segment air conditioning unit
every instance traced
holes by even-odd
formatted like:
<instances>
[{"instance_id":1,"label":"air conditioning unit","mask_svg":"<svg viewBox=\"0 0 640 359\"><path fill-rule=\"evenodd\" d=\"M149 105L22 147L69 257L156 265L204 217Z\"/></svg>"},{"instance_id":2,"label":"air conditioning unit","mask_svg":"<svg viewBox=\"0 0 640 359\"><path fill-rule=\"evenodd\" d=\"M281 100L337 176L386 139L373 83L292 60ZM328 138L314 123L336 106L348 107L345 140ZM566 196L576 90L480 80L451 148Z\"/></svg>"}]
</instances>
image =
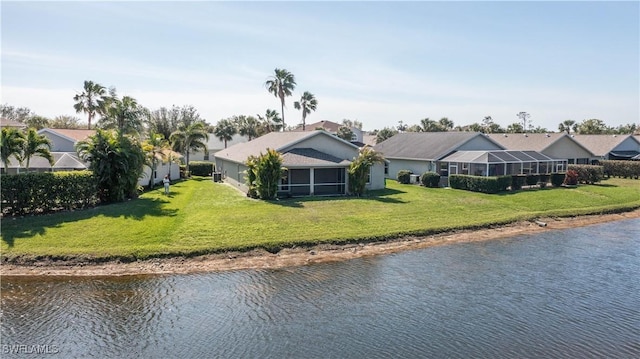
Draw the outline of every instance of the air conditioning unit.
<instances>
[{"instance_id":1,"label":"air conditioning unit","mask_svg":"<svg viewBox=\"0 0 640 359\"><path fill-rule=\"evenodd\" d=\"M420 182L420 175L415 174L411 174L410 177L410 183L415 183L419 184Z\"/></svg>"}]
</instances>

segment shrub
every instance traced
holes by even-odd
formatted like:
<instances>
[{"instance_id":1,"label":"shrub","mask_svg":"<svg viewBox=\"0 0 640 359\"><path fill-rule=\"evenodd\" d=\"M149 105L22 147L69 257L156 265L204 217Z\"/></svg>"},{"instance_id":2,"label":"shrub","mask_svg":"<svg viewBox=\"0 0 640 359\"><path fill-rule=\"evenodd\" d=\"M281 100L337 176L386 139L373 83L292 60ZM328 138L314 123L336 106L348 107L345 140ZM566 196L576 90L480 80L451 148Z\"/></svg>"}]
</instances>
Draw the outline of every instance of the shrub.
<instances>
[{"instance_id":1,"label":"shrub","mask_svg":"<svg viewBox=\"0 0 640 359\"><path fill-rule=\"evenodd\" d=\"M246 177L248 182L253 179L253 183L249 182L247 183L251 193L247 195L257 194L260 199L274 199L277 194L278 185L281 180L285 170L282 166L282 156L276 151L272 149L267 149L267 152L258 156L250 156L247 160L248 170L254 173L248 172Z\"/></svg>"},{"instance_id":2,"label":"shrub","mask_svg":"<svg viewBox=\"0 0 640 359\"><path fill-rule=\"evenodd\" d=\"M549 174L540 174L538 183L540 186L540 188L545 188L549 182L550 176Z\"/></svg>"},{"instance_id":3,"label":"shrub","mask_svg":"<svg viewBox=\"0 0 640 359\"><path fill-rule=\"evenodd\" d=\"M182 165L179 165L180 174L180 178L188 178L189 176L189 172L187 171L187 167L188 166L180 164Z\"/></svg>"},{"instance_id":4,"label":"shrub","mask_svg":"<svg viewBox=\"0 0 640 359\"><path fill-rule=\"evenodd\" d=\"M604 177L603 166L589 165L569 165L568 168L570 170L574 170L578 175L577 179L578 183L593 184L601 181Z\"/></svg>"},{"instance_id":5,"label":"shrub","mask_svg":"<svg viewBox=\"0 0 640 359\"><path fill-rule=\"evenodd\" d=\"M565 177L565 173L553 173L550 175L551 183L553 186L554 187L559 187L564 183Z\"/></svg>"},{"instance_id":6,"label":"shrub","mask_svg":"<svg viewBox=\"0 0 640 359\"><path fill-rule=\"evenodd\" d=\"M214 170L214 163L209 161L190 161L189 168L191 175L198 176L211 176Z\"/></svg>"},{"instance_id":7,"label":"shrub","mask_svg":"<svg viewBox=\"0 0 640 359\"><path fill-rule=\"evenodd\" d=\"M608 177L615 177L632 178L636 179L640 178L640 161L633 161L611 160L603 160L599 162L603 167L603 173Z\"/></svg>"},{"instance_id":8,"label":"shrub","mask_svg":"<svg viewBox=\"0 0 640 359\"><path fill-rule=\"evenodd\" d=\"M425 172L421 177L421 183L426 187L436 188L439 187L440 177L440 175L434 172Z\"/></svg>"},{"instance_id":9,"label":"shrub","mask_svg":"<svg viewBox=\"0 0 640 359\"><path fill-rule=\"evenodd\" d=\"M578 172L574 170L571 169L567 170L567 171L565 175L564 184L567 185L577 185L578 183Z\"/></svg>"},{"instance_id":10,"label":"shrub","mask_svg":"<svg viewBox=\"0 0 640 359\"><path fill-rule=\"evenodd\" d=\"M400 170L397 175L397 179L399 183L404 184L409 184L410 182L410 176L412 173L411 171L407 170Z\"/></svg>"},{"instance_id":11,"label":"shrub","mask_svg":"<svg viewBox=\"0 0 640 359\"><path fill-rule=\"evenodd\" d=\"M485 193L491 194L506 190L507 187L511 180L510 176L491 177L463 175L449 175L449 185L453 188Z\"/></svg>"},{"instance_id":12,"label":"shrub","mask_svg":"<svg viewBox=\"0 0 640 359\"><path fill-rule=\"evenodd\" d=\"M352 195L359 196L365 193L367 178L369 176L371 167L376 163L384 163L384 159L382 155L371 148L371 147L366 146L359 150L358 158L357 156L350 165L348 171L349 191Z\"/></svg>"},{"instance_id":13,"label":"shrub","mask_svg":"<svg viewBox=\"0 0 640 359\"><path fill-rule=\"evenodd\" d=\"M82 208L95 205L99 202L97 180L91 171L74 171L72 172L54 172L32 173L13 175L4 175L0 177L0 196L2 203L2 213L6 215L21 215L45 213L64 209L68 210Z\"/></svg>"},{"instance_id":14,"label":"shrub","mask_svg":"<svg viewBox=\"0 0 640 359\"><path fill-rule=\"evenodd\" d=\"M526 179L525 181L528 186L532 186L537 184L539 179L539 176L536 174L528 174L530 175L526 175Z\"/></svg>"},{"instance_id":15,"label":"shrub","mask_svg":"<svg viewBox=\"0 0 640 359\"><path fill-rule=\"evenodd\" d=\"M522 187L525 183L526 179L526 175L512 175L511 188L512 191L518 190L522 189Z\"/></svg>"}]
</instances>

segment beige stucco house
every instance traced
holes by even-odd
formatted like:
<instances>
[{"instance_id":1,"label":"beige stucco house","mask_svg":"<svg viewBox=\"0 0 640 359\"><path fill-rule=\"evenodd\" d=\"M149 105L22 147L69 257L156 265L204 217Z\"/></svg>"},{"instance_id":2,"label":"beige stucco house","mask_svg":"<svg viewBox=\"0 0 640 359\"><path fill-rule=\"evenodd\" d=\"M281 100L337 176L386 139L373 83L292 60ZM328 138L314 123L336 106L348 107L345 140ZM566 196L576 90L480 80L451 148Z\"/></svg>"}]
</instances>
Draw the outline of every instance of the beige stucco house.
<instances>
[{"instance_id":1,"label":"beige stucco house","mask_svg":"<svg viewBox=\"0 0 640 359\"><path fill-rule=\"evenodd\" d=\"M348 194L348 168L352 160L358 156L358 147L327 132L321 130L306 132L273 132L255 139L249 142L237 144L215 153L216 170L222 173L225 182L229 183L245 192L249 191L245 182L246 161L249 156L257 156L261 153L266 153L267 149L274 149L283 155L283 166L287 168L286 174L279 186L278 194L282 196L327 195L341 195ZM367 189L381 189L385 187L384 170L384 164L375 164L371 170Z\"/></svg>"}]
</instances>

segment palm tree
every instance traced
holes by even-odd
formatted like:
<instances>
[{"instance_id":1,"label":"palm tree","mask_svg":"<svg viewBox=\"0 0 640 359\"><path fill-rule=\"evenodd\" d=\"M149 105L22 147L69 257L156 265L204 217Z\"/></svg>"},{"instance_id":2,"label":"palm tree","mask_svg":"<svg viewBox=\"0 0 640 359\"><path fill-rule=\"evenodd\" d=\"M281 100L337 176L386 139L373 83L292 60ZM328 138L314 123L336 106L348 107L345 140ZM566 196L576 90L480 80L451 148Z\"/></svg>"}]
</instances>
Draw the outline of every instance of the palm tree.
<instances>
[{"instance_id":1,"label":"palm tree","mask_svg":"<svg viewBox=\"0 0 640 359\"><path fill-rule=\"evenodd\" d=\"M576 127L576 122L572 120L566 120L561 123L560 123L558 127L559 131L564 132L568 133L569 135L572 129L575 131Z\"/></svg>"},{"instance_id":2,"label":"palm tree","mask_svg":"<svg viewBox=\"0 0 640 359\"><path fill-rule=\"evenodd\" d=\"M24 136L21 132L14 128L5 127L1 129L0 146L0 156L5 168L5 173L8 173L8 168L10 161L11 157L15 157L19 162L22 162L21 154L22 156L23 143L25 140Z\"/></svg>"},{"instance_id":3,"label":"palm tree","mask_svg":"<svg viewBox=\"0 0 640 359\"><path fill-rule=\"evenodd\" d=\"M301 97L300 101L294 102L294 108L302 111L302 130L305 131L305 124L306 116L312 112L310 111L315 111L317 108L318 101L312 93L305 91Z\"/></svg>"},{"instance_id":4,"label":"palm tree","mask_svg":"<svg viewBox=\"0 0 640 359\"><path fill-rule=\"evenodd\" d=\"M88 129L91 129L92 120L97 112L98 114L104 105L104 98L107 97L107 90L104 86L90 81L84 81L83 92L74 96L73 100L75 101L74 108L77 113L83 112L87 114L88 118Z\"/></svg>"},{"instance_id":5,"label":"palm tree","mask_svg":"<svg viewBox=\"0 0 640 359\"><path fill-rule=\"evenodd\" d=\"M265 85L270 93L272 93L275 97L280 98L281 104L281 108L282 124L283 132L286 127L284 112L285 96L291 96L296 84L295 79L293 74L284 69L279 69L275 68L275 75L269 78L265 83Z\"/></svg>"},{"instance_id":6,"label":"palm tree","mask_svg":"<svg viewBox=\"0 0 640 359\"><path fill-rule=\"evenodd\" d=\"M26 162L26 169L29 170L31 157L36 156L42 157L48 160L52 167L54 163L54 159L51 153L51 142L45 135L39 135L34 128L29 128L24 138L22 149L22 160Z\"/></svg>"},{"instance_id":7,"label":"palm tree","mask_svg":"<svg viewBox=\"0 0 640 359\"><path fill-rule=\"evenodd\" d=\"M267 109L264 117L260 115L257 115L258 119L263 123L261 125L263 134L272 132L277 131L281 128L281 123L282 121L279 116L276 110L271 109Z\"/></svg>"},{"instance_id":8,"label":"palm tree","mask_svg":"<svg viewBox=\"0 0 640 359\"><path fill-rule=\"evenodd\" d=\"M101 126L106 129L116 129L120 135L127 134L139 135L143 128L143 119L146 113L145 109L137 103L137 102L133 97L125 96L120 100L115 98L106 113L106 117L101 120Z\"/></svg>"},{"instance_id":9,"label":"palm tree","mask_svg":"<svg viewBox=\"0 0 640 359\"><path fill-rule=\"evenodd\" d=\"M145 154L145 164L151 168L151 174L149 180L149 188L153 188L155 175L157 171L158 164L166 161L165 150L169 149L169 144L162 134L150 133L148 139L142 143L142 148Z\"/></svg>"},{"instance_id":10,"label":"palm tree","mask_svg":"<svg viewBox=\"0 0 640 359\"><path fill-rule=\"evenodd\" d=\"M225 149L227 147L227 142L233 139L233 137L238 131L234 121L227 119L219 120L214 130L214 135L219 139L224 142Z\"/></svg>"},{"instance_id":11,"label":"palm tree","mask_svg":"<svg viewBox=\"0 0 640 359\"><path fill-rule=\"evenodd\" d=\"M249 141L259 136L260 123L255 117L251 116L247 116L241 115L242 116L237 116L234 120L237 129L239 134L243 136L247 136Z\"/></svg>"},{"instance_id":12,"label":"palm tree","mask_svg":"<svg viewBox=\"0 0 640 359\"><path fill-rule=\"evenodd\" d=\"M348 169L349 177L349 189L352 195L361 196L365 191L367 180L371 167L376 163L383 163L385 160L381 153L377 152L367 145L366 147L361 148L357 157L353 160Z\"/></svg>"},{"instance_id":13,"label":"palm tree","mask_svg":"<svg viewBox=\"0 0 640 359\"><path fill-rule=\"evenodd\" d=\"M173 145L173 149L185 155L186 161L186 171L189 172L189 155L191 151L200 149L206 152L207 148L207 143L209 136L206 130L206 123L202 121L191 123L188 127L182 127L172 133L170 139Z\"/></svg>"}]
</instances>

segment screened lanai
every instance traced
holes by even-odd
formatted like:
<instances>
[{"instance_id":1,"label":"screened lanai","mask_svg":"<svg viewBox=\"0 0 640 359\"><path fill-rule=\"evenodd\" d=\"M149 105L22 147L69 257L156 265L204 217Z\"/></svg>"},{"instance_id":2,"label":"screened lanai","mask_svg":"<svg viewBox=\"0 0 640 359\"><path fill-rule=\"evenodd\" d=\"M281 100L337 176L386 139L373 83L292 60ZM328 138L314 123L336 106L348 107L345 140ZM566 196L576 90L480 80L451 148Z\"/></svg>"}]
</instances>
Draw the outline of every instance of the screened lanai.
<instances>
[{"instance_id":1,"label":"screened lanai","mask_svg":"<svg viewBox=\"0 0 640 359\"><path fill-rule=\"evenodd\" d=\"M560 159L552 158L539 152L533 151L492 150L490 151L458 151L442 159L440 162L448 164L449 174L461 174L481 176L493 176L525 174L546 174L556 172L564 172L567 167L567 159Z\"/></svg>"}]
</instances>

